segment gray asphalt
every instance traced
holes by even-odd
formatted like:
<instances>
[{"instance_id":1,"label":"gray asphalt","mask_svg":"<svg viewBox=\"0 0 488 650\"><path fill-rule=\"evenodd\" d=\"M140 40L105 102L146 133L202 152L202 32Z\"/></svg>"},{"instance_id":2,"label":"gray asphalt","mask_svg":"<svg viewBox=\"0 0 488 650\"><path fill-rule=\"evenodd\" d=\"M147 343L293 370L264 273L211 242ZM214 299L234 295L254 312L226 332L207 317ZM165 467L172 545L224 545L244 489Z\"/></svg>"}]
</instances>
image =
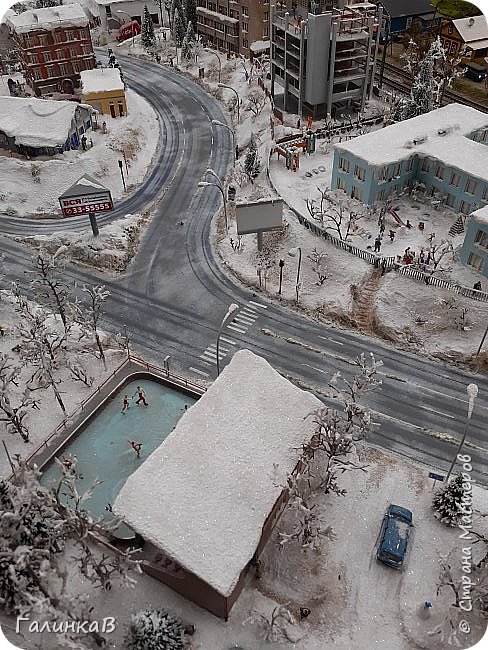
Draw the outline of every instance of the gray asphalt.
<instances>
[{"instance_id":1,"label":"gray asphalt","mask_svg":"<svg viewBox=\"0 0 488 650\"><path fill-rule=\"evenodd\" d=\"M337 370L349 378L354 370L353 360L358 354L371 352L384 362L381 388L366 397L379 428L369 435L369 441L425 463L426 471L446 469L456 448L436 435L443 434L460 436L466 412L466 384L476 382L480 390L468 438L475 448L465 448L473 460L473 474L480 483L488 484L487 442L486 437L488 379L450 365L397 350L381 341L353 332L318 324L253 294L225 274L217 262L210 243L211 218L220 202L220 194L213 188L199 190L196 186L209 166L223 175L233 155L228 131L210 126L210 119L226 120L219 103L187 79L157 65L119 56L130 87L146 97L158 114L161 126L161 147L152 172L136 193L118 205L115 214L99 217L100 223L108 222L119 215L155 207L155 214L144 235L137 255L125 276L115 280L87 269L69 268L66 272L71 283L103 282L111 291L105 322L106 329L117 332L125 325L131 333L136 351L160 363L169 353L172 368L196 380L215 377L215 365L205 350L214 343L222 318L232 301L261 315L249 317L244 333L229 329L223 335L235 345L222 341L222 350L227 353L220 366L228 362L233 350L246 347L265 357L285 375L314 389L326 390L329 377ZM2 250L5 256L4 284L22 276L32 254L12 239L2 238ZM1 231L12 233L51 233L59 225L54 220L26 221L1 216ZM84 217L63 220L63 228L89 231ZM269 336L262 330L269 330L277 336Z\"/></svg>"}]
</instances>

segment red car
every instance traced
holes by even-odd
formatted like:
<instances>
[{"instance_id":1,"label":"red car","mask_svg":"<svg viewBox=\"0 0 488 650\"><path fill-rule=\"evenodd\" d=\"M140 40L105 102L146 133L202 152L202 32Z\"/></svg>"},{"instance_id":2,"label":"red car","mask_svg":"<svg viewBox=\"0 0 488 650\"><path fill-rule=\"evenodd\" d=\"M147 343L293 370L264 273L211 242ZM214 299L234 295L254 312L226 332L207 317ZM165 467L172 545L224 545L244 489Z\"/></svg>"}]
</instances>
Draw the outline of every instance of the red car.
<instances>
[{"instance_id":1,"label":"red car","mask_svg":"<svg viewBox=\"0 0 488 650\"><path fill-rule=\"evenodd\" d=\"M139 34L141 30L141 28L137 20L133 20L122 25L119 30L119 34L117 36L117 41L120 42L127 40L127 39Z\"/></svg>"}]
</instances>

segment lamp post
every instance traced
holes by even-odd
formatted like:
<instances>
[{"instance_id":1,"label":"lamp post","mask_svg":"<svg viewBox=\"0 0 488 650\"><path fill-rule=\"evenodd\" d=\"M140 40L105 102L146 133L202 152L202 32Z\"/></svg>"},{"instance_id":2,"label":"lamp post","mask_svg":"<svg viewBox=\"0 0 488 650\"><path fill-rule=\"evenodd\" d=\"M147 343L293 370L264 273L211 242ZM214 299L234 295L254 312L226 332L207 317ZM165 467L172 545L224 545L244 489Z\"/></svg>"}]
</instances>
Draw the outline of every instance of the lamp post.
<instances>
[{"instance_id":1,"label":"lamp post","mask_svg":"<svg viewBox=\"0 0 488 650\"><path fill-rule=\"evenodd\" d=\"M485 340L488 334L488 324L487 326L484 333L477 351L475 357L476 358L478 357L481 350L483 346Z\"/></svg>"},{"instance_id":2,"label":"lamp post","mask_svg":"<svg viewBox=\"0 0 488 650\"><path fill-rule=\"evenodd\" d=\"M221 70L222 66L220 58L216 52L209 48L204 48L204 51L213 54L217 58L219 66L218 71L218 84L220 87L221 75Z\"/></svg>"},{"instance_id":3,"label":"lamp post","mask_svg":"<svg viewBox=\"0 0 488 650\"><path fill-rule=\"evenodd\" d=\"M222 195L223 201L226 232L228 231L227 209L227 205L225 193L221 180L217 174L211 169L207 169L206 173L211 175L215 178L215 182L205 181L200 181L197 186L201 188L213 186L218 188Z\"/></svg>"},{"instance_id":4,"label":"lamp post","mask_svg":"<svg viewBox=\"0 0 488 650\"><path fill-rule=\"evenodd\" d=\"M132 17L126 12L122 10L116 10L116 13L123 14L124 14L129 17L128 23L132 22ZM132 25L132 45L134 45L135 33L134 25Z\"/></svg>"},{"instance_id":5,"label":"lamp post","mask_svg":"<svg viewBox=\"0 0 488 650\"><path fill-rule=\"evenodd\" d=\"M302 253L301 247L297 247L289 250L288 255L292 257L295 257L298 250L299 257L297 270L296 285L296 298L297 304L299 300L300 276L301 265Z\"/></svg>"},{"instance_id":6,"label":"lamp post","mask_svg":"<svg viewBox=\"0 0 488 650\"><path fill-rule=\"evenodd\" d=\"M226 124L220 121L214 119L212 120L211 121L212 125L218 126L222 127L226 129L231 133L233 146L234 156L234 160L236 160L236 151L235 134L234 130Z\"/></svg>"},{"instance_id":7,"label":"lamp post","mask_svg":"<svg viewBox=\"0 0 488 650\"><path fill-rule=\"evenodd\" d=\"M219 356L219 350L220 338L222 331L234 318L240 310L240 306L233 302L229 307L227 312L223 319L218 332L216 342L216 355L217 377L220 373Z\"/></svg>"},{"instance_id":8,"label":"lamp post","mask_svg":"<svg viewBox=\"0 0 488 650\"><path fill-rule=\"evenodd\" d=\"M474 403L478 393L478 386L473 383L467 386L468 402L468 409L466 421L464 431L462 438L455 455L453 459L446 478L446 484L448 483L455 464L458 456L461 451L465 441L474 407Z\"/></svg>"},{"instance_id":9,"label":"lamp post","mask_svg":"<svg viewBox=\"0 0 488 650\"><path fill-rule=\"evenodd\" d=\"M228 85L222 83L218 83L218 87L221 88L225 88L231 90L236 95L237 101L237 121L239 124L240 114L240 98L238 92L232 87Z\"/></svg>"}]
</instances>

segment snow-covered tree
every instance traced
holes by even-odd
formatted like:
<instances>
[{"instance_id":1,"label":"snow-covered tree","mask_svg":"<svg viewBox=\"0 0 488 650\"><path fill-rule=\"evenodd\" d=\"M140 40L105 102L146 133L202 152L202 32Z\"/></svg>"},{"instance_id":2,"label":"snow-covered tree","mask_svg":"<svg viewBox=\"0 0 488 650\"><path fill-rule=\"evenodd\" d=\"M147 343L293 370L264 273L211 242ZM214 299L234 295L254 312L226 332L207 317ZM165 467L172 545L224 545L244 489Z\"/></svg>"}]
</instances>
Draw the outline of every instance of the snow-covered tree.
<instances>
[{"instance_id":1,"label":"snow-covered tree","mask_svg":"<svg viewBox=\"0 0 488 650\"><path fill-rule=\"evenodd\" d=\"M326 254L322 251L318 251L316 247L312 250L312 253L307 256L311 263L312 271L316 274L317 278L317 285L323 285L327 277L326 260Z\"/></svg>"},{"instance_id":2,"label":"snow-covered tree","mask_svg":"<svg viewBox=\"0 0 488 650\"><path fill-rule=\"evenodd\" d=\"M82 325L87 327L94 337L100 357L106 369L106 362L105 355L98 328L99 322L102 312L102 307L105 300L109 297L110 293L103 285L98 285L94 286L83 286L83 292L87 294L89 300L87 313L83 313Z\"/></svg>"},{"instance_id":3,"label":"snow-covered tree","mask_svg":"<svg viewBox=\"0 0 488 650\"><path fill-rule=\"evenodd\" d=\"M183 13L181 7L176 6L174 14L173 31L173 37L175 42L178 47L181 47L186 34L186 30L184 16L184 11Z\"/></svg>"},{"instance_id":4,"label":"snow-covered tree","mask_svg":"<svg viewBox=\"0 0 488 650\"><path fill-rule=\"evenodd\" d=\"M256 140L255 136L252 132L249 144L244 163L244 170L248 179L252 184L259 173L260 169L260 163L258 149Z\"/></svg>"},{"instance_id":5,"label":"snow-covered tree","mask_svg":"<svg viewBox=\"0 0 488 650\"><path fill-rule=\"evenodd\" d=\"M197 25L197 17L196 4L196 0L183 0L183 4L185 16L187 23L191 23L193 27Z\"/></svg>"},{"instance_id":6,"label":"snow-covered tree","mask_svg":"<svg viewBox=\"0 0 488 650\"><path fill-rule=\"evenodd\" d=\"M151 16L147 7L145 4L144 9L141 30L141 42L143 47L147 50L153 48L155 44L155 38L154 27Z\"/></svg>"},{"instance_id":7,"label":"snow-covered tree","mask_svg":"<svg viewBox=\"0 0 488 650\"><path fill-rule=\"evenodd\" d=\"M182 44L182 57L189 61L193 55L193 47L195 40L195 33L191 21L189 21L187 26L187 30L184 38Z\"/></svg>"},{"instance_id":8,"label":"snow-covered tree","mask_svg":"<svg viewBox=\"0 0 488 650\"><path fill-rule=\"evenodd\" d=\"M181 624L163 609L152 609L146 608L133 615L130 626L129 636L126 643L127 650L183 650L184 646L183 641L183 633Z\"/></svg>"},{"instance_id":9,"label":"snow-covered tree","mask_svg":"<svg viewBox=\"0 0 488 650\"><path fill-rule=\"evenodd\" d=\"M100 558L90 542L89 532L94 529L94 522L84 508L84 504L91 491L79 495L75 487L76 501L61 500L61 496L65 491L72 492L76 479L76 459L72 457L59 464L62 469L62 476L56 488L43 487L39 482L40 472L19 460L12 482L0 481L0 597L0 607L8 614L27 616L31 614L34 618L56 622L89 621L93 618L93 608L86 595L67 589L69 570L73 570L72 551L81 552L86 570L83 574L91 583L109 589L116 574L125 587L132 586L135 582L131 574L133 570L140 572L139 562L132 560L130 552L114 555L109 562L105 557ZM84 644L79 635L70 631L57 634L55 647L84 648L102 647L106 641L97 630L81 635L89 645ZM110 574L110 580L100 580L99 572ZM69 558L64 550L69 542Z\"/></svg>"},{"instance_id":10,"label":"snow-covered tree","mask_svg":"<svg viewBox=\"0 0 488 650\"><path fill-rule=\"evenodd\" d=\"M436 65L437 61L446 59L446 53L438 36L432 43L426 55L419 64L418 71L413 80L409 99L400 100L393 115L393 119L400 121L412 118L431 111L440 105L440 97L442 93L445 80L436 73Z\"/></svg>"},{"instance_id":11,"label":"snow-covered tree","mask_svg":"<svg viewBox=\"0 0 488 650\"><path fill-rule=\"evenodd\" d=\"M60 260L61 255L56 254L52 255L46 252L40 251L34 261L34 277L32 284L39 302L47 306L49 309L58 314L63 324L66 335L73 324L73 318L76 308L76 303L71 298L68 287L65 281L60 278L64 275L64 269Z\"/></svg>"},{"instance_id":12,"label":"snow-covered tree","mask_svg":"<svg viewBox=\"0 0 488 650\"><path fill-rule=\"evenodd\" d=\"M38 408L37 400L32 399L30 390L26 387L23 394L19 395L17 390L20 382L21 367L13 365L13 360L6 355L0 353L0 422L5 422L10 433L18 433L26 443L29 439L29 430L25 421L29 409Z\"/></svg>"},{"instance_id":13,"label":"snow-covered tree","mask_svg":"<svg viewBox=\"0 0 488 650\"><path fill-rule=\"evenodd\" d=\"M451 526L456 526L465 512L465 505L462 500L465 494L464 484L465 484L463 477L460 474L436 492L433 499L432 506L434 510L434 514L441 522Z\"/></svg>"},{"instance_id":14,"label":"snow-covered tree","mask_svg":"<svg viewBox=\"0 0 488 650\"><path fill-rule=\"evenodd\" d=\"M320 199L306 199L307 209L311 217L317 221L326 228L332 229L338 236L342 240L347 241L353 236L358 235L358 222L370 214L370 209L362 204L357 200L349 197L341 190L332 190L328 187L324 188L316 187L320 193Z\"/></svg>"},{"instance_id":15,"label":"snow-covered tree","mask_svg":"<svg viewBox=\"0 0 488 650\"><path fill-rule=\"evenodd\" d=\"M249 92L248 97L248 103L247 107L250 112L256 117L261 113L265 105L266 101L266 96L264 92L259 88L255 88Z\"/></svg>"}]
</instances>

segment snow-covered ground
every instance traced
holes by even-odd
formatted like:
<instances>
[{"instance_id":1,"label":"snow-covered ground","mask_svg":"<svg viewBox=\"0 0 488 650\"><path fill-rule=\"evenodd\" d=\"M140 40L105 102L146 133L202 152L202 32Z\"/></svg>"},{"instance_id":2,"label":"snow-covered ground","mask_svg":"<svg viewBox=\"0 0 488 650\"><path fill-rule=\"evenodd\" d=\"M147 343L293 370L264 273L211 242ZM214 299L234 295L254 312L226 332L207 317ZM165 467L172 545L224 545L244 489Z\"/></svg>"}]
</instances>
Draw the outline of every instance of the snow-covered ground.
<instances>
[{"instance_id":1,"label":"snow-covered ground","mask_svg":"<svg viewBox=\"0 0 488 650\"><path fill-rule=\"evenodd\" d=\"M104 115L98 115L99 129L87 131L87 150L72 150L51 158L39 157L30 161L20 157L9 157L6 151L0 150L0 177L2 181L0 192L0 212L21 217L41 216L60 213L58 197L84 174L92 175L109 188L115 200L122 198L124 193L118 161L124 157L122 152L125 148L129 171L126 181L128 195L142 182L148 170L158 146L159 123L153 110L145 100L129 88L127 92L128 116L115 118ZM40 172L37 183L32 170L38 167ZM101 126L104 120L107 125L107 133L103 135Z\"/></svg>"}]
</instances>

